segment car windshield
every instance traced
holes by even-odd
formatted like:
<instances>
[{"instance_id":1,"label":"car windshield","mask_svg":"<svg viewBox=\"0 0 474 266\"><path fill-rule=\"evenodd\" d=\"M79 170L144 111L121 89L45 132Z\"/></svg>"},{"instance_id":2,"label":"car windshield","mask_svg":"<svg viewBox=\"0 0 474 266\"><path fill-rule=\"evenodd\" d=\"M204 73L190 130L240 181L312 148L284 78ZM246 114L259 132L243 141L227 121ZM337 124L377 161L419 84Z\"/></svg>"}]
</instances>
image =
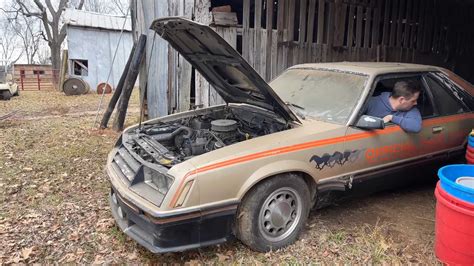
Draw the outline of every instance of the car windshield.
<instances>
[{"instance_id":1,"label":"car windshield","mask_svg":"<svg viewBox=\"0 0 474 266\"><path fill-rule=\"evenodd\" d=\"M303 69L290 69L279 76L270 83L270 85L282 100L292 108L295 112L301 116L308 116L320 120L341 124L345 124L353 110L364 88L368 77L361 74L339 72L327 70Z\"/></svg>"}]
</instances>

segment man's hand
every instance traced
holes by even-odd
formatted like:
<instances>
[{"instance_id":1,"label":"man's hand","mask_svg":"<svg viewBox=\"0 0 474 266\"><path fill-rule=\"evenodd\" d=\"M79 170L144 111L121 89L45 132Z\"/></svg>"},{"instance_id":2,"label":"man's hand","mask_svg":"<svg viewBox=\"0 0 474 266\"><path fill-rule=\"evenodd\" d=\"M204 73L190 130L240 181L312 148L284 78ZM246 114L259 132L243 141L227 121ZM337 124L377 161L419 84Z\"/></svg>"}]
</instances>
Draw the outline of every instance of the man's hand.
<instances>
[{"instance_id":1,"label":"man's hand","mask_svg":"<svg viewBox=\"0 0 474 266\"><path fill-rule=\"evenodd\" d=\"M393 115L388 115L383 118L384 123L387 123L391 121L393 117Z\"/></svg>"}]
</instances>

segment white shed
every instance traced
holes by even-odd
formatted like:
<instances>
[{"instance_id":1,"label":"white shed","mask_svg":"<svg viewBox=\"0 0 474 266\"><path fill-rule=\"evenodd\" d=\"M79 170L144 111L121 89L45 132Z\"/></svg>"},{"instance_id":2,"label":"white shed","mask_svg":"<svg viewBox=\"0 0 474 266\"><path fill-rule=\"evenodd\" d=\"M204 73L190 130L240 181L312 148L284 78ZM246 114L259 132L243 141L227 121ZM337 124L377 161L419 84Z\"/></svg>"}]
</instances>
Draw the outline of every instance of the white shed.
<instances>
[{"instance_id":1,"label":"white shed","mask_svg":"<svg viewBox=\"0 0 474 266\"><path fill-rule=\"evenodd\" d=\"M99 83L106 82L118 43L119 45L112 70L108 83L115 89L125 66L133 44L133 39L131 31L131 24L130 17L119 16L103 14L78 10L69 9L65 11L65 17L67 45L69 62L68 63L68 72L69 76L80 77L88 83L91 89L95 91Z\"/></svg>"}]
</instances>

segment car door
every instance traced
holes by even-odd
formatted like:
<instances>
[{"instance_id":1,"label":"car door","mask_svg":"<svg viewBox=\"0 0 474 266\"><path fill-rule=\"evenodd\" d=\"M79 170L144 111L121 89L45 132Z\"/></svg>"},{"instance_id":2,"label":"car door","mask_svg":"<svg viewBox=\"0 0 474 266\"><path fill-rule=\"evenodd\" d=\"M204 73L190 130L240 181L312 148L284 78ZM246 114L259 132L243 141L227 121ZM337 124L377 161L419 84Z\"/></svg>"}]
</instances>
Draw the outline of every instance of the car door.
<instances>
[{"instance_id":1,"label":"car door","mask_svg":"<svg viewBox=\"0 0 474 266\"><path fill-rule=\"evenodd\" d=\"M436 117L436 111L433 107L433 98L423 79L423 73L416 73L412 74L405 74L385 75L377 77L374 82L372 88L372 92L369 97L374 96L378 93L392 90L394 84L398 81L410 81L421 87L422 91L418 100L418 106L423 119L423 124L421 132L417 133L407 133L397 125L392 123L387 123L384 129L376 130L367 130L358 128L354 126L348 127L344 144L344 151L348 159L344 165L346 174L347 173L355 178L364 176L368 174L399 169L404 167L408 164L415 164L429 156L437 150L446 148L445 142L446 136L446 131L444 127L439 128L436 120L431 121ZM444 144L438 144L439 141Z\"/></svg>"},{"instance_id":2,"label":"car door","mask_svg":"<svg viewBox=\"0 0 474 266\"><path fill-rule=\"evenodd\" d=\"M466 137L473 128L474 126L474 121L472 112L467 104L463 101L463 97L470 97L467 95L462 95L463 92L458 89L451 81L440 73L435 72L424 75L424 81L431 92L433 96L437 114L435 118L425 121L433 127L442 128L445 133L446 139L445 137L442 149L449 151L462 150L466 140Z\"/></svg>"}]
</instances>

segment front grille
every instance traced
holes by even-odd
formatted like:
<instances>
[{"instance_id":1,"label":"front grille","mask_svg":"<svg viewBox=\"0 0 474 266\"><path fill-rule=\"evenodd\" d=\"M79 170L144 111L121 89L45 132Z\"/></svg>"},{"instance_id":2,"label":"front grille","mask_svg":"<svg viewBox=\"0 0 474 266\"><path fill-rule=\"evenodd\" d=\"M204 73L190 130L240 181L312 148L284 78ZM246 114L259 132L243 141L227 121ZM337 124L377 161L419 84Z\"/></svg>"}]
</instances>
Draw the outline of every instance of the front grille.
<instances>
[{"instance_id":1,"label":"front grille","mask_svg":"<svg viewBox=\"0 0 474 266\"><path fill-rule=\"evenodd\" d=\"M123 147L119 147L118 151L114 157L112 164L113 167L116 172L119 173L125 178L131 182L138 171L140 167L140 163L132 157L128 151Z\"/></svg>"}]
</instances>

